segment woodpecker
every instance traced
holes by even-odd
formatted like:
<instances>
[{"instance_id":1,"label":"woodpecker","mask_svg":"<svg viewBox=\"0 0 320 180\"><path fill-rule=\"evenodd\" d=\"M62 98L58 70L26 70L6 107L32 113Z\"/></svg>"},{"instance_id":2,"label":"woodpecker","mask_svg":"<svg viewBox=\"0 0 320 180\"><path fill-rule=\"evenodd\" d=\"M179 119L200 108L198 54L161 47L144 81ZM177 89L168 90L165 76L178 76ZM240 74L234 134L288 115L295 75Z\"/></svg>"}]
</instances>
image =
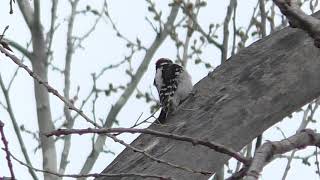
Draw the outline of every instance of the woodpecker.
<instances>
[{"instance_id":1,"label":"woodpecker","mask_svg":"<svg viewBox=\"0 0 320 180\"><path fill-rule=\"evenodd\" d=\"M192 84L191 77L187 71L181 66L173 63L170 59L162 58L156 61L156 72L155 76L154 83L158 91L160 101L160 105L162 108L161 112L158 118L158 122L162 123L166 120L168 113L174 111L179 104L187 97L192 90L193 86Z\"/></svg>"}]
</instances>

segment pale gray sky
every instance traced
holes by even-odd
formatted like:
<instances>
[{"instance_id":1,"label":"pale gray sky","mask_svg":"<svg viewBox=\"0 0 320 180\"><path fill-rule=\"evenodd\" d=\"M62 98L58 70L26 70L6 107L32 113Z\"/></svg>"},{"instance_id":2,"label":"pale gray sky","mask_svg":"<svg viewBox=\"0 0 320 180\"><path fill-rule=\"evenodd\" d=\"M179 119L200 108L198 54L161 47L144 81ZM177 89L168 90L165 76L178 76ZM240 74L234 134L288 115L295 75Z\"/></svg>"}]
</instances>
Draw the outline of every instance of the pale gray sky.
<instances>
[{"instance_id":1,"label":"pale gray sky","mask_svg":"<svg viewBox=\"0 0 320 180\"><path fill-rule=\"evenodd\" d=\"M99 72L102 67L119 62L129 53L125 46L125 42L116 37L110 23L102 21L91 36L83 44L84 50L79 49L73 57L72 68L72 90L71 94L75 94L78 84L80 88L79 100L84 99L90 90L92 81L90 74L94 72ZM145 18L148 14L146 1L140 0L132 1L118 0L108 2L111 16L119 29L125 36L134 41L138 35L144 45L148 47L151 43L155 34ZM14 111L20 125L24 125L27 129L37 131L36 115L33 90L33 80L28 74L20 70L10 93ZM30 37L29 33L16 4L14 8L14 14L9 16L9 1L1 1L0 6L0 14L1 18L0 31L6 26L11 26L5 36L22 44L26 44ZM61 24L56 34L53 46L55 59L54 64L63 69L64 63L65 49L66 19L70 8L65 1L59 1L57 22ZM91 143L90 136L73 136L73 143L69 160L71 161L65 173L78 173L91 149ZM149 106L142 101L131 98L118 117L121 127L127 127L133 124L138 116L143 113L142 119L149 116ZM227 1L208 1L208 6L199 12L199 23L206 29L210 23L221 23L225 16ZM152 88L153 94L157 97L155 89L152 85L154 74L154 61L160 57L175 58L176 51L173 44L166 41L155 55L152 62L138 87L143 90ZM5 132L8 139L11 152L20 159L24 159L22 155L9 117L4 109L0 109L0 118L5 124ZM301 164L300 162L293 165L287 179L318 179L314 172L316 168L313 164L309 167ZM247 26L250 17L257 0L239 0L237 26ZM122 72L127 66L125 65L119 69L109 71L98 83L102 88L111 82L117 85L128 82L129 77ZM287 161L282 160L273 162L264 169L262 179L280 179ZM23 134L24 139L34 166L41 168L42 163L40 151L33 151L37 144L30 135ZM120 92L108 98L100 98L97 107L97 117L104 119L111 106L118 99ZM0 72L7 83L16 68L15 64L0 54ZM90 16L81 16L77 16L74 34L82 34L86 32L95 19ZM301 119L301 113L279 124L288 136L293 134L297 128ZM218 50L211 47L206 47L202 58L216 66L220 63L220 55ZM188 65L188 69L192 75L194 84L207 75L208 70L201 66ZM101 172L115 156L110 154L101 154L92 172ZM63 87L63 80L62 75L56 72L49 72L49 83L62 93ZM61 101L54 96L50 96L53 120L63 114ZM14 169L18 179L31 179L27 169L14 161ZM0 176L9 176L4 152L0 152ZM42 22L47 26L49 22L50 3L43 1ZM268 140L278 140L283 138L280 132L272 128L265 133ZM100 10L102 1L80 1L79 9L83 9L89 2L91 6ZM108 139L106 146L117 154L124 148ZM169 1L156 1L157 7L163 11L164 21L168 11L167 5ZM86 128L89 124L79 117L76 123L75 128ZM136 67L142 59L143 54L141 53L134 57L132 66ZM130 134L122 136L129 143L135 136ZM84 109L85 113L91 116L91 106ZM60 142L57 147L59 156L61 152L62 143ZM300 154L309 153L313 150L303 150ZM0 92L0 99L3 103L3 97ZM42 175L38 174L41 180ZM24 62L30 66L29 62Z\"/></svg>"}]
</instances>

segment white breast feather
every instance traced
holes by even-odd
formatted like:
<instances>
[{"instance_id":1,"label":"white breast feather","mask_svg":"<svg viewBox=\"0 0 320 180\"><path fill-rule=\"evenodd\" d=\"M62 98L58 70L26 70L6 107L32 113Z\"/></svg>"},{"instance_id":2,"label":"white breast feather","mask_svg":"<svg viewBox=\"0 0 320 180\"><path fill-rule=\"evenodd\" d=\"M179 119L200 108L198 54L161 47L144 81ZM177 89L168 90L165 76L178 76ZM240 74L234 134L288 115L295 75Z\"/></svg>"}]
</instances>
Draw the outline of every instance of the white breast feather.
<instances>
[{"instance_id":1,"label":"white breast feather","mask_svg":"<svg viewBox=\"0 0 320 180\"><path fill-rule=\"evenodd\" d=\"M155 84L158 91L158 93L160 93L161 87L163 83L162 76L162 69L164 68L160 67L156 72L155 79Z\"/></svg>"},{"instance_id":2,"label":"white breast feather","mask_svg":"<svg viewBox=\"0 0 320 180\"><path fill-rule=\"evenodd\" d=\"M183 100L187 97L192 90L193 87L191 77L188 73L188 72L184 70L182 74L180 76L178 80L178 86L176 91L173 97L173 102L172 102L175 107L177 107L180 103Z\"/></svg>"}]
</instances>

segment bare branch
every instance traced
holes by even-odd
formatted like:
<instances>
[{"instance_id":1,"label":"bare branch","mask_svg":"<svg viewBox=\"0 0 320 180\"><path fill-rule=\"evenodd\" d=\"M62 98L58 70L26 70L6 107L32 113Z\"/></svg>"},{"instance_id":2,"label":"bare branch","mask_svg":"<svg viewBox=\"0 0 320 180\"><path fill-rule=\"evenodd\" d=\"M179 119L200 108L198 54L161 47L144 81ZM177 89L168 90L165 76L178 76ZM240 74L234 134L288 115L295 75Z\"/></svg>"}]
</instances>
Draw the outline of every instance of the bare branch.
<instances>
[{"instance_id":1,"label":"bare branch","mask_svg":"<svg viewBox=\"0 0 320 180\"><path fill-rule=\"evenodd\" d=\"M263 131L314 98L319 97L319 84L315 83L319 74L319 50L312 45L312 41L305 39L307 34L286 28L271 36L255 43L233 56L230 61L220 66L197 84L194 88L194 93L178 108L174 114L168 118L168 124L174 127L166 127L151 125L150 129L200 138L204 137L231 147L238 151ZM219 170L229 157L216 152L208 153L208 149L204 147L189 148L189 144L161 138L157 138L146 134L142 134L131 144L139 148L150 147L156 138L160 140L153 147L156 151L151 155L160 155L173 161L193 165L189 167L203 167L215 171ZM207 177L170 169L163 165L152 161L135 153L131 149L127 148L103 171L112 173L133 171L140 169L144 173L165 171L166 174L185 179L203 179ZM192 111L185 111L186 108L199 108ZM141 156L138 162L131 161ZM293 99L288 104L288 98ZM302 67L305 71L299 71ZM184 152L187 147L188 151Z\"/></svg>"},{"instance_id":2,"label":"bare branch","mask_svg":"<svg viewBox=\"0 0 320 180\"><path fill-rule=\"evenodd\" d=\"M47 59L49 56L49 54L51 54L52 43L53 41L53 37L55 30L55 22L57 18L57 12L58 0L52 0L51 14L51 18L50 29L47 35L47 39L46 40L48 45L47 54Z\"/></svg>"},{"instance_id":3,"label":"bare branch","mask_svg":"<svg viewBox=\"0 0 320 180\"><path fill-rule=\"evenodd\" d=\"M102 177L132 177L147 178L151 178L167 180L174 180L173 178L169 177L153 175L144 174L134 173L127 173L109 174L101 173L83 174L62 174L53 172L46 170L44 170L37 168L32 167L25 163L20 160L14 156L9 152L10 153L9 155L16 161L22 165L28 168L32 168L35 171L50 174L59 177L67 177L76 178L80 178L95 177L93 178Z\"/></svg>"},{"instance_id":4,"label":"bare branch","mask_svg":"<svg viewBox=\"0 0 320 180\"><path fill-rule=\"evenodd\" d=\"M65 60L64 79L64 87L63 91L64 95L64 98L70 101L70 78L71 66L72 56L74 52L74 48L73 37L73 32L74 22L76 14L76 11L79 0L74 0L76 1L70 1L71 9L70 17L69 18L68 22L67 39L66 43L67 49ZM64 139L63 152L62 150L59 168L59 173L63 175L65 171L68 163L68 157L71 145L71 137L67 135ZM67 129L73 127L74 123L72 119L71 113L67 105L65 104L64 108L63 108L66 120L67 125Z\"/></svg>"},{"instance_id":5,"label":"bare branch","mask_svg":"<svg viewBox=\"0 0 320 180\"><path fill-rule=\"evenodd\" d=\"M58 91L48 84L48 82L43 81L41 78L25 65L21 63L19 59L13 54L12 54L2 47L0 45L0 51L7 56L19 66L29 73L29 75L33 77L38 83L42 85L46 88L48 92L53 94L66 104L69 108L75 111L81 115L86 121L97 127L100 127L100 125L99 125L94 122L88 117L82 111L77 108L68 100L61 95Z\"/></svg>"},{"instance_id":6,"label":"bare branch","mask_svg":"<svg viewBox=\"0 0 320 180\"><path fill-rule=\"evenodd\" d=\"M177 16L179 9L179 5L174 3L171 10L170 14L169 14L167 22L165 23L163 31L157 35L154 41L146 52L142 62L138 68L135 74L133 75L132 80L128 85L124 92L122 93L120 97L112 107L106 119L105 123L103 127L107 128L111 127L117 116L120 111L126 103L136 88L142 77L146 71L149 64L153 56L156 51L172 30L174 22ZM105 136L98 136L92 151L86 160L82 169L81 168L81 173L88 173L91 169L98 156L103 148L102 148L105 142L106 138Z\"/></svg>"},{"instance_id":7,"label":"bare branch","mask_svg":"<svg viewBox=\"0 0 320 180\"><path fill-rule=\"evenodd\" d=\"M8 42L8 44L16 49L30 60L32 60L32 53L29 51L24 47L18 43L12 40L7 39L3 39Z\"/></svg>"},{"instance_id":8,"label":"bare branch","mask_svg":"<svg viewBox=\"0 0 320 180\"><path fill-rule=\"evenodd\" d=\"M18 67L17 67L13 75L12 76L12 77L8 85L7 90L9 91L14 81L17 76L18 72L20 68ZM25 55L23 55L21 59L22 64L24 61L24 59ZM25 46L27 46L26 49L27 50L31 43L31 41Z\"/></svg>"},{"instance_id":9,"label":"bare branch","mask_svg":"<svg viewBox=\"0 0 320 180\"><path fill-rule=\"evenodd\" d=\"M278 6L280 10L288 19L291 27L303 29L306 32L314 39L314 43L316 47L320 48L320 21L316 18L306 14L301 10L299 5L297 1L295 0L273 0L274 3Z\"/></svg>"},{"instance_id":10,"label":"bare branch","mask_svg":"<svg viewBox=\"0 0 320 180\"><path fill-rule=\"evenodd\" d=\"M215 40L207 33L205 32L199 24L197 19L196 18L194 14L190 14L188 10L185 9L187 9L186 4L182 1L183 6L182 7L184 11L193 21L196 27L196 30L200 33L206 38L208 42L214 44L218 49L222 50L223 46Z\"/></svg>"},{"instance_id":11,"label":"bare branch","mask_svg":"<svg viewBox=\"0 0 320 180\"><path fill-rule=\"evenodd\" d=\"M108 6L105 2L104 8L104 10L105 8L104 13L108 20L111 24L113 29L116 33L117 37L118 37L127 42L128 45L136 47L139 49L142 49L146 51L147 49L147 48L140 44L138 44L132 41L123 35L118 28L115 23L112 19L109 13Z\"/></svg>"},{"instance_id":12,"label":"bare branch","mask_svg":"<svg viewBox=\"0 0 320 180\"><path fill-rule=\"evenodd\" d=\"M320 169L319 165L318 152L318 147L315 147L315 155L316 159L315 163L317 168L316 175L317 173L319 178L320 176Z\"/></svg>"},{"instance_id":13,"label":"bare branch","mask_svg":"<svg viewBox=\"0 0 320 180\"><path fill-rule=\"evenodd\" d=\"M259 7L260 11L261 23L260 22L261 29L261 33L262 37L265 37L267 35L266 32L267 34L266 29L266 25L267 15L265 7L265 0L259 0Z\"/></svg>"},{"instance_id":14,"label":"bare branch","mask_svg":"<svg viewBox=\"0 0 320 180\"><path fill-rule=\"evenodd\" d=\"M310 103L305 111L304 109L303 116L303 117L299 127L297 131L298 132L299 132L306 128L310 121L313 117L315 112L319 105L319 101L317 100L316 99L314 109ZM295 153L299 150L293 150L291 153L286 166L284 173L282 177L282 180L285 180L287 176L291 166L291 163L295 155ZM311 111L310 115L308 115L310 111Z\"/></svg>"},{"instance_id":15,"label":"bare branch","mask_svg":"<svg viewBox=\"0 0 320 180\"><path fill-rule=\"evenodd\" d=\"M60 129L56 131L51 132L45 135L48 137L55 135L56 136L74 134L79 134L79 135L91 133L103 134L114 133L121 133L125 132L130 133L140 133L154 135L159 137L163 137L192 143L194 145L200 145L205 146L218 152L226 154L232 157L245 164L249 164L249 160L234 150L228 148L221 144L216 143L211 141L207 141L186 136L156 131L149 129L144 129L122 128L111 128L93 129L90 128L86 129Z\"/></svg>"},{"instance_id":16,"label":"bare branch","mask_svg":"<svg viewBox=\"0 0 320 180\"><path fill-rule=\"evenodd\" d=\"M34 20L33 25L34 25L36 29L38 29L42 28L41 25L41 21L40 17L41 15L40 4L40 0L36 0L32 1L34 2L34 17L33 15Z\"/></svg>"},{"instance_id":17,"label":"bare branch","mask_svg":"<svg viewBox=\"0 0 320 180\"><path fill-rule=\"evenodd\" d=\"M103 15L104 11L105 13L105 8L107 4L106 0L105 0L103 6L102 4L102 8L100 12L97 12L96 16L98 16L95 20L93 24L85 34L80 37L72 37L77 40L77 44L75 46L74 44L74 49L79 48L77 47L82 47L81 43L86 39L93 33L101 19L102 19Z\"/></svg>"},{"instance_id":18,"label":"bare branch","mask_svg":"<svg viewBox=\"0 0 320 180\"><path fill-rule=\"evenodd\" d=\"M196 28L197 27L194 21L190 16L186 15L188 17L187 24L187 32L184 43L183 44L183 53L181 61L181 65L186 68L188 60L188 56L189 44L194 31ZM194 18L198 18L197 17L199 13L199 9L200 11L201 6L196 6L195 11L194 8L192 8L187 9L187 10L192 12L187 12L190 14L194 14ZM196 0L195 4L199 4L200 2L200 0ZM193 12L194 11L196 12Z\"/></svg>"},{"instance_id":19,"label":"bare branch","mask_svg":"<svg viewBox=\"0 0 320 180\"><path fill-rule=\"evenodd\" d=\"M231 56L233 56L235 54L236 48L237 32L236 20L237 14L236 15L237 9L237 0L236 0L234 6L233 11L233 15L232 19L233 23L233 38L232 45Z\"/></svg>"},{"instance_id":20,"label":"bare branch","mask_svg":"<svg viewBox=\"0 0 320 180\"><path fill-rule=\"evenodd\" d=\"M12 2L16 3L15 2L15 0L10 0L10 9L9 13L12 14L13 14L13 9Z\"/></svg>"},{"instance_id":21,"label":"bare branch","mask_svg":"<svg viewBox=\"0 0 320 180\"><path fill-rule=\"evenodd\" d=\"M183 46L183 54L181 60L181 65L186 68L188 60L188 55L189 43L191 39L191 38L194 30L193 25L194 27L192 19L189 16L189 19L187 21L187 34L185 38L185 40Z\"/></svg>"},{"instance_id":22,"label":"bare branch","mask_svg":"<svg viewBox=\"0 0 320 180\"><path fill-rule=\"evenodd\" d=\"M8 89L6 89L3 81L1 75L0 76L0 85L6 101L7 107L6 109L9 115L13 125L15 133L16 133L20 147L21 150L26 161L28 165L32 167L32 164L29 157L25 144L21 135L20 129L16 119L14 115L9 96L9 92ZM38 178L34 171L33 172L32 168L28 168L30 174L33 178L34 180L38 180Z\"/></svg>"},{"instance_id":23,"label":"bare branch","mask_svg":"<svg viewBox=\"0 0 320 180\"><path fill-rule=\"evenodd\" d=\"M229 25L231 18L233 12L236 5L237 0L230 0L230 2L228 6L226 16L224 20L223 31L223 39L221 55L221 63L224 63L227 59L228 53L229 31Z\"/></svg>"},{"instance_id":24,"label":"bare branch","mask_svg":"<svg viewBox=\"0 0 320 180\"><path fill-rule=\"evenodd\" d=\"M265 165L274 155L278 154L282 154L295 149L302 149L306 147L307 146L319 146L320 144L320 134L313 131L309 129L306 129L286 139L280 141L274 142L267 142L260 147L256 153L248 170L247 174L244 178L244 180L258 180L259 176L260 173Z\"/></svg>"},{"instance_id":25,"label":"bare branch","mask_svg":"<svg viewBox=\"0 0 320 180\"><path fill-rule=\"evenodd\" d=\"M10 157L10 152L8 146L8 142L5 136L4 129L4 124L0 119L0 133L2 142L4 146L4 150L6 153L7 164L11 175L11 179L14 180L15 180L15 177L13 168L12 163Z\"/></svg>"},{"instance_id":26,"label":"bare branch","mask_svg":"<svg viewBox=\"0 0 320 180\"><path fill-rule=\"evenodd\" d=\"M30 30L32 29L33 25L34 19L33 17L34 13L30 5L30 2L27 0L19 0L17 1L21 12L22 12L24 18Z\"/></svg>"}]
</instances>

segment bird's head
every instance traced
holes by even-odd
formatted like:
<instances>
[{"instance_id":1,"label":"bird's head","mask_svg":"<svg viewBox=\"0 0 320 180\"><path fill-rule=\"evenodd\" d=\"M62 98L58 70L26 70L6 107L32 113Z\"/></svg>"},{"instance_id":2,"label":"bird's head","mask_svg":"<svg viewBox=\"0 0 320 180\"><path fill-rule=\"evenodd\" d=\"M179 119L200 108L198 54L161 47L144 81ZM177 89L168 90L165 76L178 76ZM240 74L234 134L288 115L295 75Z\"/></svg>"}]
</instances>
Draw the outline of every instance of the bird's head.
<instances>
[{"instance_id":1,"label":"bird's head","mask_svg":"<svg viewBox=\"0 0 320 180\"><path fill-rule=\"evenodd\" d=\"M165 58L161 58L157 60L156 63L156 68L158 68L166 64L172 64L173 62L169 59Z\"/></svg>"}]
</instances>

